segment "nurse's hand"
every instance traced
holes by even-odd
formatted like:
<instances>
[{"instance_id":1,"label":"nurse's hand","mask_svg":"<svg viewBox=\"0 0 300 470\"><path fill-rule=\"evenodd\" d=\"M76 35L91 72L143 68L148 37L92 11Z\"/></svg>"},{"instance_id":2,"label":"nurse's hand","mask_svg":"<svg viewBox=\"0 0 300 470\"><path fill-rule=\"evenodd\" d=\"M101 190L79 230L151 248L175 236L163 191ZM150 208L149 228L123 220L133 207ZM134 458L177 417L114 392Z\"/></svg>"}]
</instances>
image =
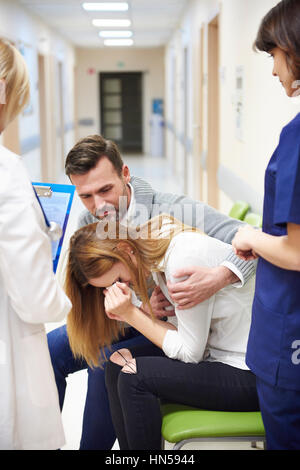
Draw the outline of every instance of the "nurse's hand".
<instances>
[{"instance_id":1,"label":"nurse's hand","mask_svg":"<svg viewBox=\"0 0 300 470\"><path fill-rule=\"evenodd\" d=\"M257 259L258 257L253 248L254 243L254 239L258 231L251 226L240 227L232 241L232 244L234 252L237 256L246 261Z\"/></svg>"},{"instance_id":2,"label":"nurse's hand","mask_svg":"<svg viewBox=\"0 0 300 470\"><path fill-rule=\"evenodd\" d=\"M105 297L104 304L105 310L108 317L115 320L122 321L126 321L126 316L134 307L132 303L131 296L131 291L129 287L124 283L117 282L111 286L103 291Z\"/></svg>"}]
</instances>

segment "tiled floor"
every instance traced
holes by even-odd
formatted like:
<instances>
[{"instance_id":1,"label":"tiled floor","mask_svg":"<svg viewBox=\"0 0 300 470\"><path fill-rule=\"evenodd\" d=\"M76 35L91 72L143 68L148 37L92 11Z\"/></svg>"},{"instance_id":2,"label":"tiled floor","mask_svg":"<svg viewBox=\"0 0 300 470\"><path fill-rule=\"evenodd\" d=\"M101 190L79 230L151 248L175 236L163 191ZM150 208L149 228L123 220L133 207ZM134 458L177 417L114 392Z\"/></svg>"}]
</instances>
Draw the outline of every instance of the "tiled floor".
<instances>
[{"instance_id":1,"label":"tiled floor","mask_svg":"<svg viewBox=\"0 0 300 470\"><path fill-rule=\"evenodd\" d=\"M62 414L66 437L66 444L62 449L67 450L78 449L81 435L82 418L85 400L87 384L87 373L85 369L68 377L67 382L67 388L64 407ZM146 179L155 189L165 192L182 193L182 182L174 177L166 160L162 158L155 158L139 156L125 156L124 160L131 170L131 174ZM190 443L183 448L187 450L195 449L200 450L211 449L235 449L240 450L247 449L251 449L250 443L240 442L222 442L221 444L213 442L206 442L204 443ZM75 197L66 235L67 240L76 228L77 218L83 207L79 199ZM48 331L60 325L59 323L54 325L47 325ZM166 443L166 450L173 448L172 444ZM112 449L119 449L117 441ZM261 449L261 442L258 444Z\"/></svg>"}]
</instances>

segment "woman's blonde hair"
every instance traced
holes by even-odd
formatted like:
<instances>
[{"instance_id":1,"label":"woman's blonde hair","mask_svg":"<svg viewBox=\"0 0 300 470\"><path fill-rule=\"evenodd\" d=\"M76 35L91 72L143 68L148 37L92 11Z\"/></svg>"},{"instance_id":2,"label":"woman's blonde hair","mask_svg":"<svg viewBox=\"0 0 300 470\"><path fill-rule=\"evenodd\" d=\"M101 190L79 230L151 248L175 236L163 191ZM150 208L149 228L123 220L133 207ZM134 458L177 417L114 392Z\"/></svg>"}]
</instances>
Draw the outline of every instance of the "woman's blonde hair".
<instances>
[{"instance_id":1,"label":"woman's blonde hair","mask_svg":"<svg viewBox=\"0 0 300 470\"><path fill-rule=\"evenodd\" d=\"M6 39L0 37L0 80L3 80L5 88L5 102L2 109L2 124L4 128L21 112L29 101L30 91L29 78L26 64L20 52Z\"/></svg>"},{"instance_id":2,"label":"woman's blonde hair","mask_svg":"<svg viewBox=\"0 0 300 470\"><path fill-rule=\"evenodd\" d=\"M133 288L140 297L144 305L148 305L151 310L148 294L148 287L145 272L159 270L159 265L165 255L171 241L174 236L184 230L197 231L191 227L185 226L181 222L166 214L162 214L150 220L146 223L138 227L130 228L115 222L111 233L108 223L105 231L101 222L94 223L81 228L71 237L65 283L65 290L72 303L72 309L67 318L67 328L71 348L75 357L84 358L90 366L97 366L106 360L103 348L111 345L113 341L118 340L124 329L119 321L109 319L105 313L103 288L95 287L89 284L89 280L102 276L111 269L116 262L122 262L130 271ZM124 244L133 252L137 261L137 266L132 262L128 253L124 248Z\"/></svg>"}]
</instances>

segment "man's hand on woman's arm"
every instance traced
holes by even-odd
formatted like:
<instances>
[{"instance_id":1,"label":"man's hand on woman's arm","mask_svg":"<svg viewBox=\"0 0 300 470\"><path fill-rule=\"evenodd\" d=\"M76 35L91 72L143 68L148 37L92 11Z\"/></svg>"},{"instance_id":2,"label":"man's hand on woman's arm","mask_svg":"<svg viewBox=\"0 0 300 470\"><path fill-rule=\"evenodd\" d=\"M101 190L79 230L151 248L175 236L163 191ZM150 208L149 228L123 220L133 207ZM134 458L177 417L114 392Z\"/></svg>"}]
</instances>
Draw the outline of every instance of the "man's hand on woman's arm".
<instances>
[{"instance_id":1,"label":"man's hand on woman's arm","mask_svg":"<svg viewBox=\"0 0 300 470\"><path fill-rule=\"evenodd\" d=\"M191 267L177 270L174 277L179 278L188 276L186 280L175 283L168 282L167 286L172 300L178 305L178 309L182 310L191 308L209 298L223 288L240 280L230 269L225 266L219 266L211 268L207 267L191 266Z\"/></svg>"}]
</instances>

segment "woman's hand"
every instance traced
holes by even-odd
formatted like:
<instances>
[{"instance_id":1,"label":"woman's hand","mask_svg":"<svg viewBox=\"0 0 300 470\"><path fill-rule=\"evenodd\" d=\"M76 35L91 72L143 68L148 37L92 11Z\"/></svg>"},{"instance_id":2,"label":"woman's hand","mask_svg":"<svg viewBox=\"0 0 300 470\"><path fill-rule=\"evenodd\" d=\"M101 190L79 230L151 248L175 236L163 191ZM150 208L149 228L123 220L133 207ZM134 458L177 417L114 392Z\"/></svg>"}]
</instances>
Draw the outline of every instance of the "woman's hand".
<instances>
[{"instance_id":1,"label":"woman's hand","mask_svg":"<svg viewBox=\"0 0 300 470\"><path fill-rule=\"evenodd\" d=\"M247 226L239 228L235 236L232 241L233 250L237 256L246 261L249 261L258 258L258 256L253 249L253 241L258 232L257 229L247 225Z\"/></svg>"},{"instance_id":2,"label":"woman's hand","mask_svg":"<svg viewBox=\"0 0 300 470\"><path fill-rule=\"evenodd\" d=\"M107 316L111 319L122 321L126 321L126 316L132 309L134 307L131 300L131 291L129 287L123 283L117 282L105 290L104 291L105 298L104 305Z\"/></svg>"}]
</instances>

